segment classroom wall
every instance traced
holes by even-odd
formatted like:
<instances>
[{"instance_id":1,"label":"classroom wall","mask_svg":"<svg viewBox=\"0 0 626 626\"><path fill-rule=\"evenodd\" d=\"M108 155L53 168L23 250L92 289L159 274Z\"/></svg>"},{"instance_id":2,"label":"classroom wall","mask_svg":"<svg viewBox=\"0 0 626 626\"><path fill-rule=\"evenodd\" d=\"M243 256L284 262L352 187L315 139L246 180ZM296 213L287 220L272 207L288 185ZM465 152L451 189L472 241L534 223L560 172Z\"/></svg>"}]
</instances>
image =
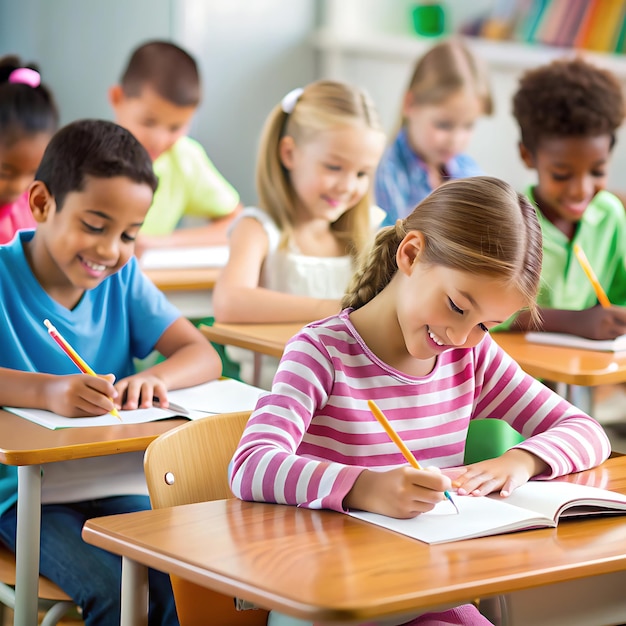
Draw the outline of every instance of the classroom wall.
<instances>
[{"instance_id":1,"label":"classroom wall","mask_svg":"<svg viewBox=\"0 0 626 626\"><path fill-rule=\"evenodd\" d=\"M260 127L272 107L291 89L315 79L314 53L307 41L316 23L316 0L88 0L0 0L0 54L15 53L39 63L44 79L53 89L59 103L63 124L82 117L100 117L111 119L112 114L107 101L107 89L118 80L123 65L131 49L141 42L153 38L171 39L196 56L203 78L203 100L193 123L191 134L201 142L218 168L239 191L245 203L255 203L254 168Z\"/></svg>"}]
</instances>

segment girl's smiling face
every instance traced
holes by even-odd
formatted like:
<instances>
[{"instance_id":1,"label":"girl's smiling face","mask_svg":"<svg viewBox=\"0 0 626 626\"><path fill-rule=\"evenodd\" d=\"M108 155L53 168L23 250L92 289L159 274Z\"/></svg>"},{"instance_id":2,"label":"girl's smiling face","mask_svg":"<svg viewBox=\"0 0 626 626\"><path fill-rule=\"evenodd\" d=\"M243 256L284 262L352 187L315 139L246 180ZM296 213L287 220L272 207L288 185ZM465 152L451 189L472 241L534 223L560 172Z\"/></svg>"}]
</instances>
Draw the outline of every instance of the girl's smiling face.
<instances>
[{"instance_id":1,"label":"girl's smiling face","mask_svg":"<svg viewBox=\"0 0 626 626\"><path fill-rule=\"evenodd\" d=\"M410 91L406 96L403 112L408 140L411 147L426 163L434 167L440 167L465 150L471 138L477 118L483 114L483 108L480 100L475 94L461 89L438 104L416 104Z\"/></svg>"},{"instance_id":2,"label":"girl's smiling face","mask_svg":"<svg viewBox=\"0 0 626 626\"><path fill-rule=\"evenodd\" d=\"M28 188L33 179L47 145L51 137L50 133L42 132L30 135L23 135L15 141L7 145L0 141L0 206L15 202Z\"/></svg>"},{"instance_id":3,"label":"girl's smiling face","mask_svg":"<svg viewBox=\"0 0 626 626\"><path fill-rule=\"evenodd\" d=\"M70 309L76 305L85 290L94 288L107 277L121 269L129 260L134 253L135 239L152 202L152 190L147 184L137 183L126 177L99 178L86 176L82 190L68 193L61 208L56 207L54 200L43 183L38 181L32 186L30 194L31 206L38 225L35 236L27 250L27 255L33 271L42 286L51 297Z\"/></svg>"},{"instance_id":4,"label":"girl's smiling face","mask_svg":"<svg viewBox=\"0 0 626 626\"><path fill-rule=\"evenodd\" d=\"M488 330L503 322L525 305L523 297L514 285L503 284L502 280L487 276L477 275L440 265L428 265L419 261L419 252L412 263L399 264L400 271L393 279L400 281L396 290L396 303L399 337L397 343L404 343L407 353L415 359L431 359L449 348L471 348L478 344ZM413 231L404 238L415 239L419 243L420 233Z\"/></svg>"},{"instance_id":5,"label":"girl's smiling face","mask_svg":"<svg viewBox=\"0 0 626 626\"><path fill-rule=\"evenodd\" d=\"M290 180L296 196L296 216L298 221L322 219L330 223L334 222L345 212L357 204L369 190L375 170L384 148L385 138L382 132L361 126L345 126L325 131L319 131L310 139L297 144L291 136L284 136L280 144L280 153L281 161L289 173Z\"/></svg>"}]
</instances>

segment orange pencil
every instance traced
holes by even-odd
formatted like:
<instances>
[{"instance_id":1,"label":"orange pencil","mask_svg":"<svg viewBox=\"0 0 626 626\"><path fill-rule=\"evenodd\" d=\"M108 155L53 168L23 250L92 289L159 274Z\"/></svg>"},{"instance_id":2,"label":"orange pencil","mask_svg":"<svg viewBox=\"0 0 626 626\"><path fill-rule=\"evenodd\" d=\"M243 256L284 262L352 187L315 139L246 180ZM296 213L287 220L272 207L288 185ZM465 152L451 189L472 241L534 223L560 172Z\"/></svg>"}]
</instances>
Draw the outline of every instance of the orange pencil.
<instances>
[{"instance_id":1,"label":"orange pencil","mask_svg":"<svg viewBox=\"0 0 626 626\"><path fill-rule=\"evenodd\" d=\"M92 369L63 337L48 319L44 319L44 324L47 328L50 335L66 354L74 363L81 372L95 377L99 376ZM114 408L109 412L121 421L121 417L116 409Z\"/></svg>"},{"instance_id":2,"label":"orange pencil","mask_svg":"<svg viewBox=\"0 0 626 626\"><path fill-rule=\"evenodd\" d=\"M603 308L610 308L611 304L606 294L596 276L582 248L578 244L574 244L574 252L582 268L593 287L599 302Z\"/></svg>"},{"instance_id":3,"label":"orange pencil","mask_svg":"<svg viewBox=\"0 0 626 626\"><path fill-rule=\"evenodd\" d=\"M423 469L413 454L409 449L404 442L393 428L387 418L374 401L368 399L368 405L372 413L384 429L389 437L397 446L405 458L412 467L419 470ZM459 509L453 500L449 492L447 490L443 493L459 514Z\"/></svg>"}]
</instances>

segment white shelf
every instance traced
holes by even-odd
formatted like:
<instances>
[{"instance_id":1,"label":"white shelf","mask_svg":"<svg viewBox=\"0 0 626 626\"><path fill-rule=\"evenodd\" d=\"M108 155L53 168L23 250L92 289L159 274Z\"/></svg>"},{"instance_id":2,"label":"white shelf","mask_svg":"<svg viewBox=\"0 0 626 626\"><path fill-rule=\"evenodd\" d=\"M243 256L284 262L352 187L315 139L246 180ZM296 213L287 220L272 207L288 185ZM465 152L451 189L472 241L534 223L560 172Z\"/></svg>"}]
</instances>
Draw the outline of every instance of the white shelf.
<instances>
[{"instance_id":1,"label":"white shelf","mask_svg":"<svg viewBox=\"0 0 626 626\"><path fill-rule=\"evenodd\" d=\"M590 51L505 41L499 41L469 37L465 40L477 55L492 67L519 70L523 70L538 66L557 58L579 54L592 62L613 72L616 76L626 80L626 55L594 53ZM401 60L412 62L433 44L435 40L399 35L366 33L358 37L344 34L329 28L321 28L312 37L311 42L314 47L323 54L334 55L353 55L378 59Z\"/></svg>"}]
</instances>

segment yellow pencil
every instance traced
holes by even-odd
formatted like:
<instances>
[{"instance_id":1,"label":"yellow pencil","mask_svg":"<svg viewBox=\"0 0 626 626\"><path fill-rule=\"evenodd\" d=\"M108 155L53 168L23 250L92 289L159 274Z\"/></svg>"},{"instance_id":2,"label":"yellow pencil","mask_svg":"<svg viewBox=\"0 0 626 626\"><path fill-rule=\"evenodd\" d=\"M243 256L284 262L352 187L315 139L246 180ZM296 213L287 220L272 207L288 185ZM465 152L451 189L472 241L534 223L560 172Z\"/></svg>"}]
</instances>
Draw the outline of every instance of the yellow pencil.
<instances>
[{"instance_id":1,"label":"yellow pencil","mask_svg":"<svg viewBox=\"0 0 626 626\"><path fill-rule=\"evenodd\" d=\"M423 469L413 454L409 449L404 442L393 428L387 418L374 401L368 399L368 405L372 413L386 432L390 439L394 442L410 465L416 469L420 470ZM447 490L443 492L445 496L454 507L458 514L459 510L453 499Z\"/></svg>"},{"instance_id":2,"label":"yellow pencil","mask_svg":"<svg viewBox=\"0 0 626 626\"><path fill-rule=\"evenodd\" d=\"M598 299L598 300L603 308L610 308L611 304L607 296L595 274L582 248L578 244L574 244L574 252L582 268L593 287Z\"/></svg>"},{"instance_id":3,"label":"yellow pencil","mask_svg":"<svg viewBox=\"0 0 626 626\"><path fill-rule=\"evenodd\" d=\"M93 370L82 358L52 324L48 319L44 319L44 323L50 335L66 354L74 363L81 372L95 377L99 376ZM115 407L109 412L121 421L121 417Z\"/></svg>"}]
</instances>

